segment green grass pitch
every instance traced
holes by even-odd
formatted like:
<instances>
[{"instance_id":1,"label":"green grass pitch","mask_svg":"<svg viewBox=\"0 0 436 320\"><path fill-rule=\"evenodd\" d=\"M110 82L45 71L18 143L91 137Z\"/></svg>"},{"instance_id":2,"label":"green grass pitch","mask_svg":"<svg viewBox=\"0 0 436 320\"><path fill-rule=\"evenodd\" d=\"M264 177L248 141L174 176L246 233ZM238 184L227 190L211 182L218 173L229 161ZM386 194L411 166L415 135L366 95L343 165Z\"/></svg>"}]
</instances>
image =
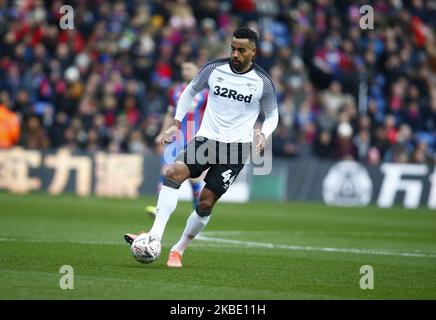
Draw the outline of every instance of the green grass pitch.
<instances>
[{"instance_id":1,"label":"green grass pitch","mask_svg":"<svg viewBox=\"0 0 436 320\"><path fill-rule=\"evenodd\" d=\"M315 204L264 202L252 202L245 204L218 203L207 229L185 252L183 269L170 269L165 266L168 250L177 240L191 211L190 202L180 202L167 227L163 240L163 248L161 258L153 264L143 265L135 261L122 237L124 233L151 228L152 220L144 211L144 206L156 203L156 197L143 197L138 200L91 198L81 198L73 195L51 196L41 193L26 195L13 195L1 192L0 200L0 299L236 299L436 299L436 211L427 209L407 210L402 208L380 209L375 207L359 208L338 208ZM63 275L59 271L64 264L74 268L74 290L60 290L60 280ZM362 290L359 285L361 278L360 268L366 264L373 268L374 289Z\"/></svg>"}]
</instances>

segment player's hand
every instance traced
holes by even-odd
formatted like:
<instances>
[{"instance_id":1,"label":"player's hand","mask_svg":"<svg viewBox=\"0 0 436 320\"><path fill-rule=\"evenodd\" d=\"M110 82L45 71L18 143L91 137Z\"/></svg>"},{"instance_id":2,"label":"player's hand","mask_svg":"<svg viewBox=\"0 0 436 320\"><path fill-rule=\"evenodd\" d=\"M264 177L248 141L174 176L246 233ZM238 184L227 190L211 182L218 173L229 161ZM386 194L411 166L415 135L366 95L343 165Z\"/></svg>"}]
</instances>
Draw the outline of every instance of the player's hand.
<instances>
[{"instance_id":1,"label":"player's hand","mask_svg":"<svg viewBox=\"0 0 436 320\"><path fill-rule=\"evenodd\" d=\"M255 151L258 155L259 154L264 150L266 143L266 138L264 134L259 131L261 130L256 130L255 135Z\"/></svg>"},{"instance_id":2,"label":"player's hand","mask_svg":"<svg viewBox=\"0 0 436 320\"><path fill-rule=\"evenodd\" d=\"M162 132L161 139L160 139L162 144L167 144L171 143L175 140L175 136L177 132L180 129L175 125L173 125L169 128L163 133Z\"/></svg>"},{"instance_id":3,"label":"player's hand","mask_svg":"<svg viewBox=\"0 0 436 320\"><path fill-rule=\"evenodd\" d=\"M163 134L161 132L160 134L156 136L155 140L155 144L159 144L162 143L162 138Z\"/></svg>"}]
</instances>

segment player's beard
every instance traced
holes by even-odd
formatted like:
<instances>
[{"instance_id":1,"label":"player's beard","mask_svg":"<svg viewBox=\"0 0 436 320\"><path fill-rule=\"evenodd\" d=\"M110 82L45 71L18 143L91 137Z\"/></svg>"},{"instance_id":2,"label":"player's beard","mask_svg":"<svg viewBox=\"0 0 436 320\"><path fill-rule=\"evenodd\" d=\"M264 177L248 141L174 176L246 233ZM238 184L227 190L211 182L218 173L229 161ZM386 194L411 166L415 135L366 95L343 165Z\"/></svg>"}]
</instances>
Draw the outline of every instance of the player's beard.
<instances>
[{"instance_id":1,"label":"player's beard","mask_svg":"<svg viewBox=\"0 0 436 320\"><path fill-rule=\"evenodd\" d=\"M239 72L241 72L246 66L246 64L244 64L239 60L236 61L239 63L235 63L235 60L233 60L231 61L232 65L233 69L234 69Z\"/></svg>"}]
</instances>

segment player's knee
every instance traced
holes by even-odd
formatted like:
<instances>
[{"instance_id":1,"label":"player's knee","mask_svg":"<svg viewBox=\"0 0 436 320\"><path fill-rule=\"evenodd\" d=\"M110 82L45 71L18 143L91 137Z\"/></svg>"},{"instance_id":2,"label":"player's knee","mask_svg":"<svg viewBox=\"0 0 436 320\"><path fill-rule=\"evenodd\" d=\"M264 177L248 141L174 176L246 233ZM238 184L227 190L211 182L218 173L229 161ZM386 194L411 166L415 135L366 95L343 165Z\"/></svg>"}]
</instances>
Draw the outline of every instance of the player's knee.
<instances>
[{"instance_id":1,"label":"player's knee","mask_svg":"<svg viewBox=\"0 0 436 320\"><path fill-rule=\"evenodd\" d=\"M170 180L178 183L182 183L183 181L187 179L187 176L183 169L179 167L181 166L174 165L176 166L172 166L168 167L165 173L165 177Z\"/></svg>"},{"instance_id":2,"label":"player's knee","mask_svg":"<svg viewBox=\"0 0 436 320\"><path fill-rule=\"evenodd\" d=\"M206 186L207 187L204 187L201 193L199 202L196 210L198 215L204 217L208 216L210 215L215 204L218 200L219 196L212 191Z\"/></svg>"},{"instance_id":3,"label":"player's knee","mask_svg":"<svg viewBox=\"0 0 436 320\"><path fill-rule=\"evenodd\" d=\"M196 211L199 216L204 217L209 216L211 213L214 205L212 201L205 199L201 199L199 203L198 204L197 209Z\"/></svg>"},{"instance_id":4,"label":"player's knee","mask_svg":"<svg viewBox=\"0 0 436 320\"><path fill-rule=\"evenodd\" d=\"M167 167L165 173L165 177L172 180L176 180L177 176L177 170L173 167Z\"/></svg>"}]
</instances>

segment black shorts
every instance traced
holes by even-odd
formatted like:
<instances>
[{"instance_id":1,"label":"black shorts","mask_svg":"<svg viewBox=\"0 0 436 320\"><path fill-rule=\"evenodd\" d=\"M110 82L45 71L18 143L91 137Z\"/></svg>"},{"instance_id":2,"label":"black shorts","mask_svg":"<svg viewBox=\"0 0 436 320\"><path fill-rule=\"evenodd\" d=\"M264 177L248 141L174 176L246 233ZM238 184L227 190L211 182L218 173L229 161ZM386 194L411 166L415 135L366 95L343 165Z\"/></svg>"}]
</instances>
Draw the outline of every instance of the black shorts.
<instances>
[{"instance_id":1,"label":"black shorts","mask_svg":"<svg viewBox=\"0 0 436 320\"><path fill-rule=\"evenodd\" d=\"M243 168L248 157L251 151L251 143L227 143L219 142L198 136L189 142L179 154L175 160L184 162L188 166L190 173L190 178L198 178L205 170L209 169L204 180L206 183L206 187L220 197L225 193Z\"/></svg>"}]
</instances>

